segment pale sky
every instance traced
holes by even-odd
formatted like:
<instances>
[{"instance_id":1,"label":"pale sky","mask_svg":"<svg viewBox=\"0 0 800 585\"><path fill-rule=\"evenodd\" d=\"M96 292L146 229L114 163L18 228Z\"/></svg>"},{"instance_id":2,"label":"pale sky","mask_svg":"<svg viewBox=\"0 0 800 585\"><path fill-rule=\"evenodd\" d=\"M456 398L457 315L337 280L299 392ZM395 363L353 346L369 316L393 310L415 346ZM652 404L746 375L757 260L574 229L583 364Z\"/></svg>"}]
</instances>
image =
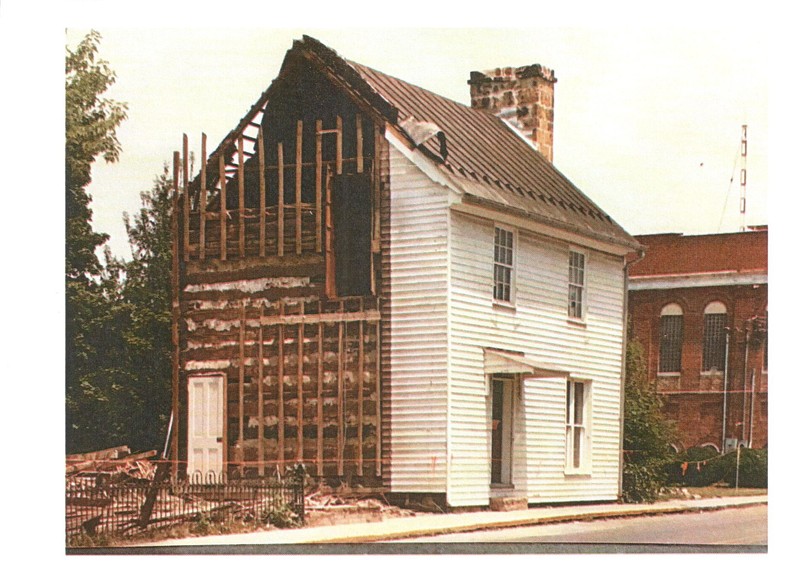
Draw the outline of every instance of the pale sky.
<instances>
[{"instance_id":1,"label":"pale sky","mask_svg":"<svg viewBox=\"0 0 800 585\"><path fill-rule=\"evenodd\" d=\"M278 73L284 54L302 34L313 35L343 56L466 104L470 100L467 81L470 71L538 63L553 68L558 79L555 96L555 166L633 235L658 232L709 233L739 230L742 221L739 211L741 166L747 165L747 225L768 224L768 55L766 31L713 26L650 28L557 27L416 29L362 28L225 29L221 28L121 28L115 24L96 27L103 36L100 53L117 73L117 82L107 96L129 103L129 117L117 131L124 151L118 164L98 162L93 169L92 195L96 230L111 234L111 248L117 256L129 253L121 213L139 209L139 192L150 188L154 177L181 146L182 134L187 132L191 149L199 153L201 132L208 134L209 151L231 130ZM65 40L72 48L87 31L86 26L68 29ZM746 161L739 157L742 125L748 124L748 148Z\"/></svg>"}]
</instances>

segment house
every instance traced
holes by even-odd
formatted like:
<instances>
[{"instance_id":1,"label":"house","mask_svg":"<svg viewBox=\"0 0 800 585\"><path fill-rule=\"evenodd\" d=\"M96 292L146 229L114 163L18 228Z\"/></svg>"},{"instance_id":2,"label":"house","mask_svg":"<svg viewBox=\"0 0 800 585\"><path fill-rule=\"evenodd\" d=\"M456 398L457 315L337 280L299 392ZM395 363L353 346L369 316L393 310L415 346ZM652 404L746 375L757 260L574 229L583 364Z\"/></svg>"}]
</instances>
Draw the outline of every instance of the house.
<instances>
[{"instance_id":1,"label":"house","mask_svg":"<svg viewBox=\"0 0 800 585\"><path fill-rule=\"evenodd\" d=\"M631 336L642 343L647 361L649 378L662 398L667 417L676 422L680 441L675 450L709 445L720 451L742 445L760 448L767 446L768 349L767 344L767 252L768 230L766 225L740 232L703 235L661 234L636 236L646 249L644 258L630 267L629 301Z\"/></svg>"},{"instance_id":2,"label":"house","mask_svg":"<svg viewBox=\"0 0 800 585\"><path fill-rule=\"evenodd\" d=\"M388 491L393 497L430 497L447 507L487 506L493 497L533 503L616 500L620 490L621 376L624 344L626 257L640 245L552 165L553 71L537 65L470 75L471 108L344 58L315 39L303 37L287 53L278 76L213 153L207 154L203 137L200 173L190 182L185 163L176 175L175 340L172 452L185 474L270 475L300 461L312 476ZM183 161L189 158L184 136Z\"/></svg>"}]
</instances>

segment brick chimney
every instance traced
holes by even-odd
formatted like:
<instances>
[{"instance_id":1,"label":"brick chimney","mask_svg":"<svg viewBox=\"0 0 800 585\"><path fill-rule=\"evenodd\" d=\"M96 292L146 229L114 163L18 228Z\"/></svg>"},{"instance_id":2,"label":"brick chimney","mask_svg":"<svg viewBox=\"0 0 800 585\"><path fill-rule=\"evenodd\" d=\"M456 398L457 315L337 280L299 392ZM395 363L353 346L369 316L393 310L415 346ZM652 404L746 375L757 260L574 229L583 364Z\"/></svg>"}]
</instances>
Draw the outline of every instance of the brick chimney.
<instances>
[{"instance_id":1,"label":"brick chimney","mask_svg":"<svg viewBox=\"0 0 800 585\"><path fill-rule=\"evenodd\" d=\"M552 70L537 64L515 68L508 67L482 72L471 72L469 82L472 107L488 111L507 121L519 130L534 146L543 155L552 163L553 157L554 86L557 81Z\"/></svg>"}]
</instances>

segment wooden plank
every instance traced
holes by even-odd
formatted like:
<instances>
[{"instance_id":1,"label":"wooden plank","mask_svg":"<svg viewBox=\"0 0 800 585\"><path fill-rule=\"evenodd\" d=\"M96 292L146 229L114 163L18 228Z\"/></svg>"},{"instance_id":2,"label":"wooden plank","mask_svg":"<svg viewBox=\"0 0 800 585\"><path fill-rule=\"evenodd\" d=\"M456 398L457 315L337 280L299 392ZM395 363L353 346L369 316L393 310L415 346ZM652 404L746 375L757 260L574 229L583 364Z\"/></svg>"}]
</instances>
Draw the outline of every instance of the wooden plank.
<instances>
[{"instance_id":1,"label":"wooden plank","mask_svg":"<svg viewBox=\"0 0 800 585\"><path fill-rule=\"evenodd\" d=\"M245 199L244 176L244 153L243 140L240 135L238 142L238 159L239 165L237 170L238 184L238 224L239 232L238 236L239 252L239 258L244 257L245 253Z\"/></svg>"},{"instance_id":2,"label":"wooden plank","mask_svg":"<svg viewBox=\"0 0 800 585\"><path fill-rule=\"evenodd\" d=\"M261 325L274 325L279 324L292 325L300 323L312 324L313 323L347 323L359 321L372 322L377 322L382 318L379 310L375 309L360 311L343 313L335 312L331 313L284 315L277 315L265 316L261 318Z\"/></svg>"},{"instance_id":3,"label":"wooden plank","mask_svg":"<svg viewBox=\"0 0 800 585\"><path fill-rule=\"evenodd\" d=\"M180 153L176 151L173 154L173 195L171 225L172 268L171 272L172 320L171 326L172 356L172 402L173 430L170 460L177 462L179 458L179 381L180 377L179 370L180 356L179 333L180 306L179 299L179 280L178 215L178 192ZM172 478L177 480L178 465L172 465Z\"/></svg>"},{"instance_id":4,"label":"wooden plank","mask_svg":"<svg viewBox=\"0 0 800 585\"><path fill-rule=\"evenodd\" d=\"M188 138L187 134L183 133L183 164L182 168L183 174L183 228L183 254L185 262L189 260L189 239L190 235L189 226L190 207L189 194L189 185Z\"/></svg>"},{"instance_id":5,"label":"wooden plank","mask_svg":"<svg viewBox=\"0 0 800 585\"><path fill-rule=\"evenodd\" d=\"M304 414L303 395L304 386L303 381L303 374L304 366L303 362L304 354L304 342L305 338L304 323L300 322L298 326L297 345L297 398L298 402L297 407L297 448L296 452L298 461L303 463L304 453L304 422L303 418ZM301 302L301 314L305 312L305 303Z\"/></svg>"},{"instance_id":6,"label":"wooden plank","mask_svg":"<svg viewBox=\"0 0 800 585\"><path fill-rule=\"evenodd\" d=\"M322 321L318 322L318 351L317 374L318 381L317 384L317 470L318 476L322 476L324 459L323 448L324 429L323 414L323 390L324 358L324 325Z\"/></svg>"},{"instance_id":7,"label":"wooden plank","mask_svg":"<svg viewBox=\"0 0 800 585\"><path fill-rule=\"evenodd\" d=\"M337 402L338 416L337 440L338 466L338 476L344 476L344 453L345 439L344 414L344 323L340 322L338 326L338 372L337 376L338 390L338 398Z\"/></svg>"},{"instance_id":8,"label":"wooden plank","mask_svg":"<svg viewBox=\"0 0 800 585\"><path fill-rule=\"evenodd\" d=\"M284 380L284 337L285 333L283 324L278 324L278 358L277 363L278 371L277 375L278 379L278 392L277 399L278 421L278 468L284 470L285 452L285 443ZM281 302L280 306L280 313L283 313L283 306Z\"/></svg>"},{"instance_id":9,"label":"wooden plank","mask_svg":"<svg viewBox=\"0 0 800 585\"><path fill-rule=\"evenodd\" d=\"M297 119L296 140L295 180L295 253L299 256L302 252L302 211L301 207L302 201L302 146L303 120Z\"/></svg>"},{"instance_id":10,"label":"wooden plank","mask_svg":"<svg viewBox=\"0 0 800 585\"><path fill-rule=\"evenodd\" d=\"M227 259L227 200L226 187L225 164L225 156L220 156L218 160L219 162L220 199L220 259L224 261Z\"/></svg>"},{"instance_id":11,"label":"wooden plank","mask_svg":"<svg viewBox=\"0 0 800 585\"><path fill-rule=\"evenodd\" d=\"M260 477L264 475L264 437L263 433L264 401L263 397L264 383L264 379L263 362L264 358L263 345L263 327L259 325L258 338L258 383L257 387L258 395L257 403L258 413L258 473ZM260 317L263 318L264 310L263 303L260 308Z\"/></svg>"},{"instance_id":12,"label":"wooden plank","mask_svg":"<svg viewBox=\"0 0 800 585\"><path fill-rule=\"evenodd\" d=\"M266 211L266 186L265 163L264 141L261 129L259 129L258 139L259 163L259 256L264 257L266 253L266 221L265 217Z\"/></svg>"},{"instance_id":13,"label":"wooden plank","mask_svg":"<svg viewBox=\"0 0 800 585\"><path fill-rule=\"evenodd\" d=\"M357 476L363 476L363 431L364 409L364 387L363 383L364 379L364 321L358 321L359 331L359 348L357 381L358 393L358 415L357 420L358 424L357 433L358 442L357 449ZM363 296L360 301L363 310Z\"/></svg>"},{"instance_id":14,"label":"wooden plank","mask_svg":"<svg viewBox=\"0 0 800 585\"><path fill-rule=\"evenodd\" d=\"M315 168L315 193L316 215L316 253L322 253L322 120L316 120L316 139Z\"/></svg>"},{"instance_id":15,"label":"wooden plank","mask_svg":"<svg viewBox=\"0 0 800 585\"><path fill-rule=\"evenodd\" d=\"M246 318L244 304L241 308L239 339L239 376L238 387L239 391L238 404L238 437L239 441L244 441L244 387L245 353L245 334Z\"/></svg>"},{"instance_id":16,"label":"wooden plank","mask_svg":"<svg viewBox=\"0 0 800 585\"><path fill-rule=\"evenodd\" d=\"M342 160L343 156L343 125L341 116L336 116L336 128L337 132L336 137L336 174L342 174L343 166Z\"/></svg>"},{"instance_id":17,"label":"wooden plank","mask_svg":"<svg viewBox=\"0 0 800 585\"><path fill-rule=\"evenodd\" d=\"M205 133L201 134L201 168L200 201L200 215L199 238L199 254L200 260L205 260L206 250L206 243L207 197L207 187L206 183L207 179L207 137Z\"/></svg>"},{"instance_id":18,"label":"wooden plank","mask_svg":"<svg viewBox=\"0 0 800 585\"><path fill-rule=\"evenodd\" d=\"M356 161L357 173L363 173L364 166L363 155L363 133L362 118L360 113L356 113Z\"/></svg>"},{"instance_id":19,"label":"wooden plank","mask_svg":"<svg viewBox=\"0 0 800 585\"><path fill-rule=\"evenodd\" d=\"M283 148L283 144L279 142L277 146L278 168L278 243L278 256L284 256L284 171Z\"/></svg>"}]
</instances>

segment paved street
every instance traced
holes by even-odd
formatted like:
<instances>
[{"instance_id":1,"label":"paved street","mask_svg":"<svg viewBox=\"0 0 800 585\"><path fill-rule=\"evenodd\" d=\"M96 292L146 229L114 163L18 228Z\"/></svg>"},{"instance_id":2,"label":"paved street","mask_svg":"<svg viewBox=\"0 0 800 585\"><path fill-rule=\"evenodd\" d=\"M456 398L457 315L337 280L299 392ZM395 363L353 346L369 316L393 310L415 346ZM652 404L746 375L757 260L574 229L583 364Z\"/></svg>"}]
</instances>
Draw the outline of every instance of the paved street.
<instances>
[{"instance_id":1,"label":"paved street","mask_svg":"<svg viewBox=\"0 0 800 585\"><path fill-rule=\"evenodd\" d=\"M394 542L413 543L594 543L617 544L673 544L696 545L767 545L767 505L751 507L679 514L575 522L445 535L404 540Z\"/></svg>"}]
</instances>

